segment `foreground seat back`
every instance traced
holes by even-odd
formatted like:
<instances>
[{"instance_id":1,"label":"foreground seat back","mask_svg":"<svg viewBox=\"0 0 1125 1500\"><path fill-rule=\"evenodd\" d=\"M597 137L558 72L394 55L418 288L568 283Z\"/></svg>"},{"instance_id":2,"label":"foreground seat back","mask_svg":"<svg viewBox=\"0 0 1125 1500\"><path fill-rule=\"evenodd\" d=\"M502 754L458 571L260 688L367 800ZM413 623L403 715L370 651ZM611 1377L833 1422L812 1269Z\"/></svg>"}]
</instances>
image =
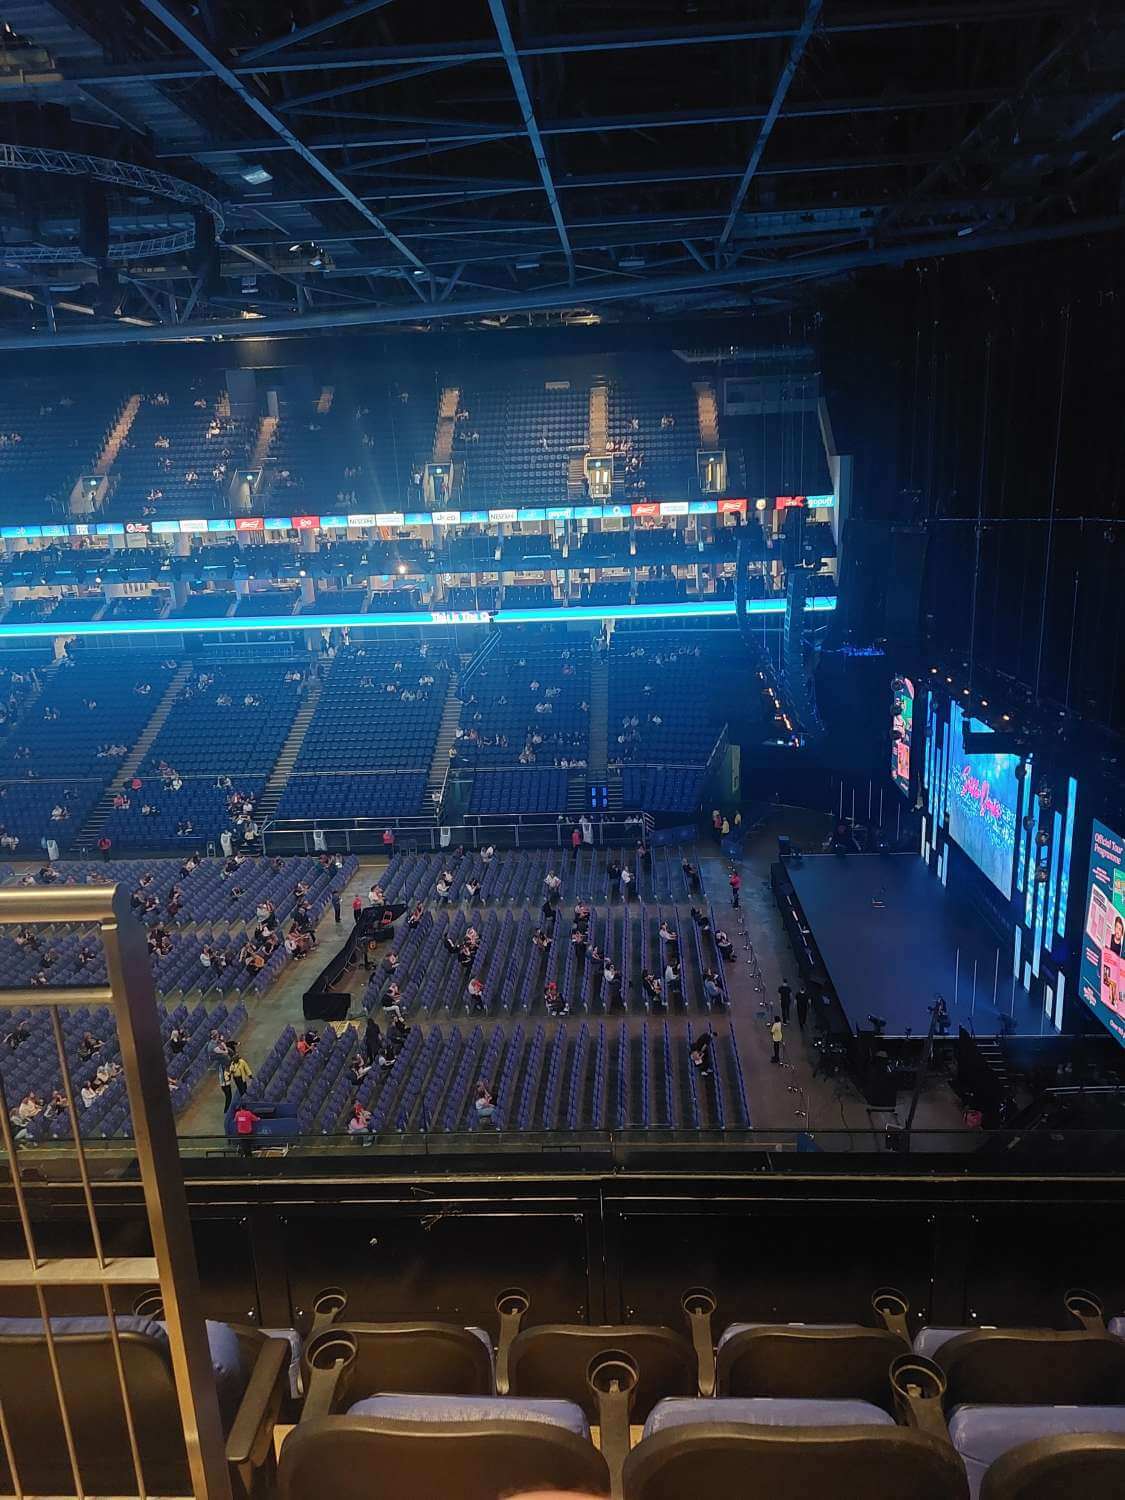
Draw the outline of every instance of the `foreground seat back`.
<instances>
[{"instance_id":1,"label":"foreground seat back","mask_svg":"<svg viewBox=\"0 0 1125 1500\"><path fill-rule=\"evenodd\" d=\"M284 1440L280 1462L280 1500L372 1500L372 1496L496 1500L496 1496L521 1490L558 1489L605 1495L609 1485L605 1462L589 1441L564 1428L533 1420L429 1421L390 1420L357 1414L304 1421Z\"/></svg>"},{"instance_id":2,"label":"foreground seat back","mask_svg":"<svg viewBox=\"0 0 1125 1500\"><path fill-rule=\"evenodd\" d=\"M598 1400L587 1378L591 1363L600 1354L611 1351L628 1357L636 1365L636 1382L631 1391L632 1422L643 1422L654 1404L663 1397L698 1393L698 1367L694 1349L684 1336L662 1326L618 1325L542 1325L523 1330L512 1341L508 1350L508 1384L512 1395L570 1400L581 1406L591 1421L599 1422Z\"/></svg>"},{"instance_id":3,"label":"foreground seat back","mask_svg":"<svg viewBox=\"0 0 1125 1500\"><path fill-rule=\"evenodd\" d=\"M888 1329L842 1326L764 1325L735 1325L721 1337L717 1351L716 1382L719 1396L754 1396L868 1401L890 1411L892 1396L888 1375L892 1361L910 1347L902 1337Z\"/></svg>"},{"instance_id":4,"label":"foreground seat back","mask_svg":"<svg viewBox=\"0 0 1125 1500\"><path fill-rule=\"evenodd\" d=\"M794 1427L748 1426L720 1422L661 1431L645 1439L629 1455L624 1464L623 1489L625 1500L684 1500L705 1495L706 1500L745 1500L752 1495L776 1500L930 1500L968 1500L968 1486L963 1467L953 1449L928 1434L888 1426Z\"/></svg>"},{"instance_id":5,"label":"foreground seat back","mask_svg":"<svg viewBox=\"0 0 1125 1500\"><path fill-rule=\"evenodd\" d=\"M1030 1330L980 1329L951 1338L936 1350L934 1358L947 1377L946 1408L969 1404L1028 1405L1105 1405L1125 1403L1125 1343L1107 1333Z\"/></svg>"},{"instance_id":6,"label":"foreground seat back","mask_svg":"<svg viewBox=\"0 0 1125 1500\"><path fill-rule=\"evenodd\" d=\"M103 1319L56 1319L53 1342L82 1481L87 1493L135 1494L136 1480L111 1337ZM74 1483L52 1370L47 1337L40 1326L38 1332L0 1335L0 1399L13 1448L20 1484L26 1493L72 1494ZM118 1341L146 1486L150 1493L188 1493L190 1486L168 1342L160 1325L143 1319L119 1318ZM13 1493L14 1482L4 1455L0 1451L0 1477L6 1493Z\"/></svg>"},{"instance_id":7,"label":"foreground seat back","mask_svg":"<svg viewBox=\"0 0 1125 1500\"><path fill-rule=\"evenodd\" d=\"M1018 1446L996 1461L986 1473L980 1491L980 1500L1076 1500L1119 1500L1125 1493L1125 1433L1091 1433L1048 1437Z\"/></svg>"},{"instance_id":8,"label":"foreground seat back","mask_svg":"<svg viewBox=\"0 0 1125 1500\"><path fill-rule=\"evenodd\" d=\"M304 1388L317 1416L345 1410L357 1401L376 1394L397 1392L458 1395L489 1395L493 1390L492 1350L478 1334L456 1325L414 1321L379 1324L345 1322L326 1327L307 1341L302 1358Z\"/></svg>"}]
</instances>

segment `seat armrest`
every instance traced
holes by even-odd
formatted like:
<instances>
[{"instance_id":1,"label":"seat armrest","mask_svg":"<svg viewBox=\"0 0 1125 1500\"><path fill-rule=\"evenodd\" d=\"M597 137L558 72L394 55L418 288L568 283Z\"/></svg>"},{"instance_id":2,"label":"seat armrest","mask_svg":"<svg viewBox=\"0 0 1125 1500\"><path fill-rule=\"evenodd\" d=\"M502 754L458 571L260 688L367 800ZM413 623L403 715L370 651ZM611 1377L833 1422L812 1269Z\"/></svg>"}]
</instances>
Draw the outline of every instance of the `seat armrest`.
<instances>
[{"instance_id":1,"label":"seat armrest","mask_svg":"<svg viewBox=\"0 0 1125 1500\"><path fill-rule=\"evenodd\" d=\"M253 1325L229 1323L228 1326L237 1338L243 1370L253 1372L263 1346L268 1340L269 1336Z\"/></svg>"},{"instance_id":2,"label":"seat armrest","mask_svg":"<svg viewBox=\"0 0 1125 1500\"><path fill-rule=\"evenodd\" d=\"M256 1468L261 1466L273 1453L272 1438L287 1387L291 1350L288 1342L258 1334L261 1343L248 1383L226 1443L226 1458L231 1466Z\"/></svg>"}]
</instances>

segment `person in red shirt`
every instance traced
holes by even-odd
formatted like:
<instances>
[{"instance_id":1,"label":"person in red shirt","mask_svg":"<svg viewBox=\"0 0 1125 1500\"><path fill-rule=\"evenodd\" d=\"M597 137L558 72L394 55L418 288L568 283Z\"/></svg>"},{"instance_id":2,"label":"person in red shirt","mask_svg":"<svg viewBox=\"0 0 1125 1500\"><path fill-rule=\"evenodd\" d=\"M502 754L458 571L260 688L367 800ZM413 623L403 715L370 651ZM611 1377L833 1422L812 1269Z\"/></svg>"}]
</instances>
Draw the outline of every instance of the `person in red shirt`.
<instances>
[{"instance_id":1,"label":"person in red shirt","mask_svg":"<svg viewBox=\"0 0 1125 1500\"><path fill-rule=\"evenodd\" d=\"M353 921L357 923L363 908L362 898L357 894L354 898L352 903Z\"/></svg>"},{"instance_id":2,"label":"person in red shirt","mask_svg":"<svg viewBox=\"0 0 1125 1500\"><path fill-rule=\"evenodd\" d=\"M577 855L582 843L582 836L580 828L576 826L572 831L571 840L573 850Z\"/></svg>"},{"instance_id":3,"label":"person in red shirt","mask_svg":"<svg viewBox=\"0 0 1125 1500\"><path fill-rule=\"evenodd\" d=\"M732 906L738 908L740 904L740 900L741 878L737 871L733 871L729 878L729 883L732 895Z\"/></svg>"},{"instance_id":4,"label":"person in red shirt","mask_svg":"<svg viewBox=\"0 0 1125 1500\"><path fill-rule=\"evenodd\" d=\"M103 834L97 842L97 846L102 855L103 861L108 861L112 845L112 841L109 836Z\"/></svg>"},{"instance_id":5,"label":"person in red shirt","mask_svg":"<svg viewBox=\"0 0 1125 1500\"><path fill-rule=\"evenodd\" d=\"M393 854L395 843L395 837L392 829L388 827L384 831L382 837L382 841L385 851L389 854Z\"/></svg>"},{"instance_id":6,"label":"person in red shirt","mask_svg":"<svg viewBox=\"0 0 1125 1500\"><path fill-rule=\"evenodd\" d=\"M252 1149L252 1140L254 1127L261 1118L243 1105L238 1108L234 1114L235 1132L239 1138L239 1151L241 1155L250 1156Z\"/></svg>"}]
</instances>

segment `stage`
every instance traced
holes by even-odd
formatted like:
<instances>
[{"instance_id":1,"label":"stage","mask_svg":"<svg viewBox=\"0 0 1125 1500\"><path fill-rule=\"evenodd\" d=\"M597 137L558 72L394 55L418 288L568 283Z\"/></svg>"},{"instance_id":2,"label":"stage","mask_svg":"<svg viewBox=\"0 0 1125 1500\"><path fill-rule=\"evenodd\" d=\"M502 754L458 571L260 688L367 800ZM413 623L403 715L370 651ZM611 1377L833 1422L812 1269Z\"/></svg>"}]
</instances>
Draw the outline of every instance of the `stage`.
<instances>
[{"instance_id":1,"label":"stage","mask_svg":"<svg viewBox=\"0 0 1125 1500\"><path fill-rule=\"evenodd\" d=\"M971 906L944 888L916 854L806 855L799 861L785 861L784 869L826 975L853 1035L872 1031L871 1014L884 1018L888 1040L926 1034L930 1007L940 993L949 1009L951 1037L963 1026L980 1037L997 1035L1003 1016L1019 1035L1055 1034L1052 1026L1018 983L1013 990L1011 941L999 948L997 1006L993 1005L998 947L995 937Z\"/></svg>"}]
</instances>

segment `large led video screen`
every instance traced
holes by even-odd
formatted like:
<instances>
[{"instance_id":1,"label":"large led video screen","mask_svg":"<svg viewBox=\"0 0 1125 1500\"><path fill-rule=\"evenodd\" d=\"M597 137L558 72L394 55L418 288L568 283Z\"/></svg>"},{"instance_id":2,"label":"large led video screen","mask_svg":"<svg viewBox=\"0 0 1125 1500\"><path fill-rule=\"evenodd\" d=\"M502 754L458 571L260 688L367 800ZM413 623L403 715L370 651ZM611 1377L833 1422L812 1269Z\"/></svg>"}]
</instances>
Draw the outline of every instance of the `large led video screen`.
<instances>
[{"instance_id":1,"label":"large led video screen","mask_svg":"<svg viewBox=\"0 0 1125 1500\"><path fill-rule=\"evenodd\" d=\"M1015 848L1019 785L1016 772L1021 758L1011 754L966 754L963 747L963 725L976 733L991 733L989 726L971 718L966 721L958 704L952 704L950 713L947 797L950 836L1007 899L1011 897L1013 863Z\"/></svg>"},{"instance_id":2,"label":"large led video screen","mask_svg":"<svg viewBox=\"0 0 1125 1500\"><path fill-rule=\"evenodd\" d=\"M911 768L911 743L915 693L912 681L908 677L899 676L894 679L892 686L891 775L894 783L904 795L909 795Z\"/></svg>"},{"instance_id":3,"label":"large led video screen","mask_svg":"<svg viewBox=\"0 0 1125 1500\"><path fill-rule=\"evenodd\" d=\"M1120 1044L1125 1045L1125 963L1122 958L1125 945L1125 839L1094 819L1092 832L1090 868L1079 983L1081 996L1101 1022Z\"/></svg>"}]
</instances>

